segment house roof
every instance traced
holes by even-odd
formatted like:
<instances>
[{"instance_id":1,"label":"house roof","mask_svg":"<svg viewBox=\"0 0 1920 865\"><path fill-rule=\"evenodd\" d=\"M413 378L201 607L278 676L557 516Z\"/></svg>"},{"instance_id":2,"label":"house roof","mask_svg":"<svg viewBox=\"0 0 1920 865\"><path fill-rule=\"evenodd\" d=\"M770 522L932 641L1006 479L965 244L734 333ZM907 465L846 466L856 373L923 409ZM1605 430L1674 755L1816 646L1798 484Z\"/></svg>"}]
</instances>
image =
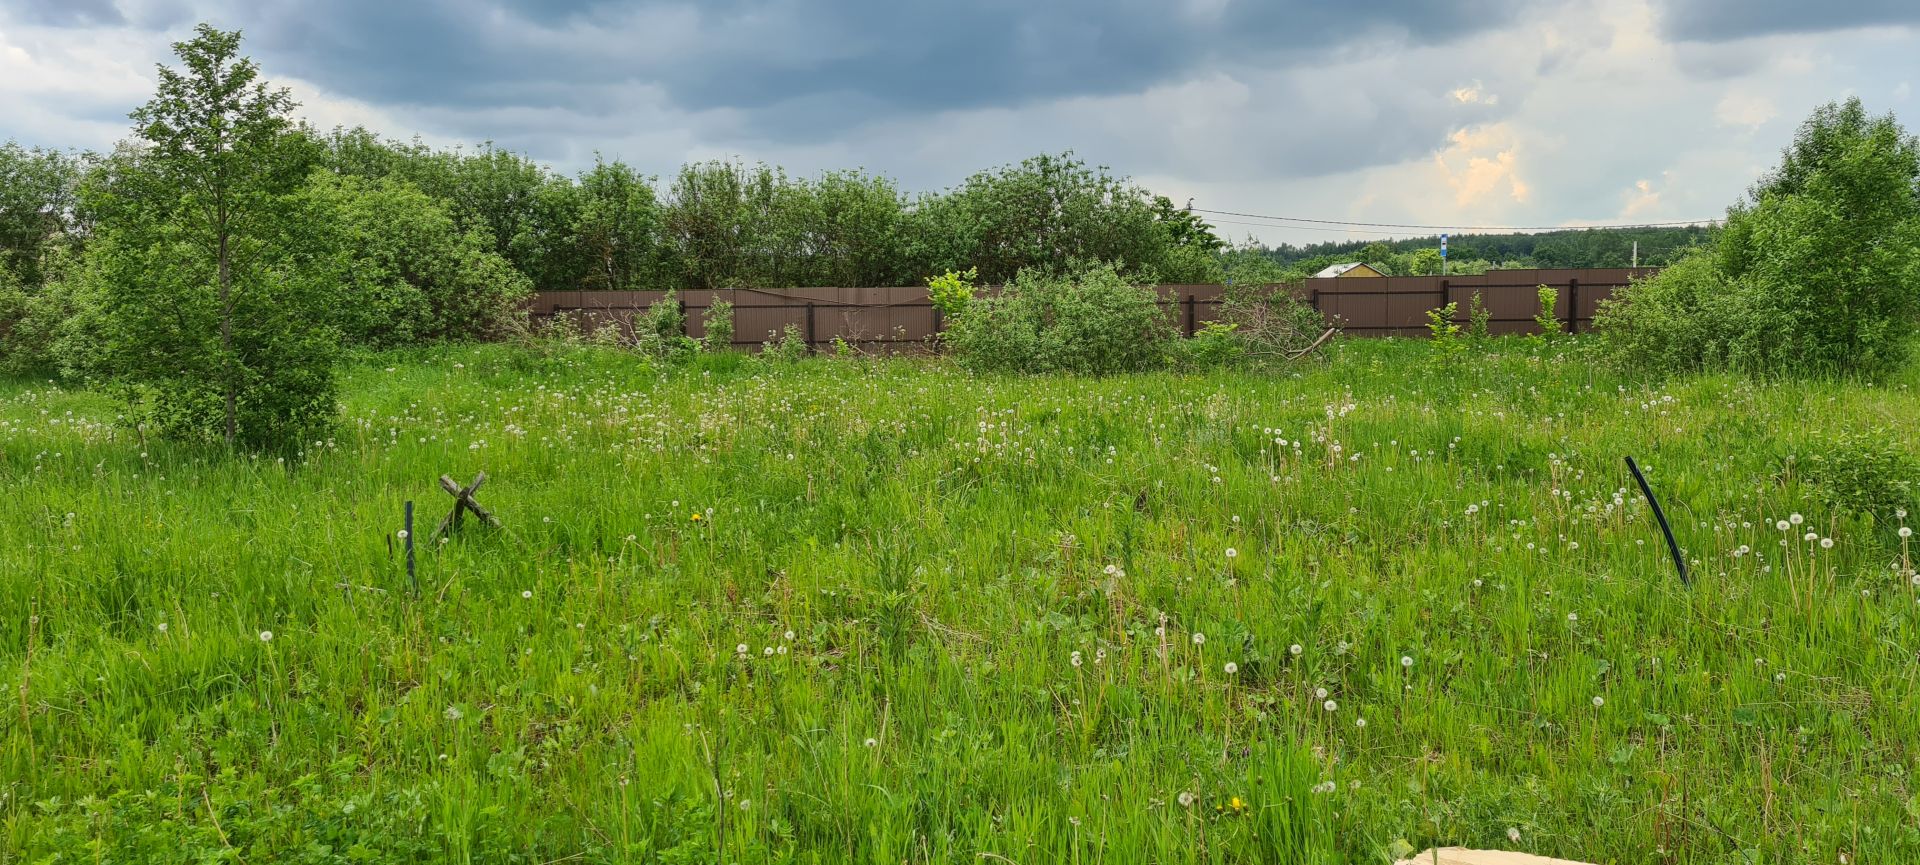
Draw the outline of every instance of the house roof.
<instances>
[{"instance_id":1,"label":"house roof","mask_svg":"<svg viewBox=\"0 0 1920 865\"><path fill-rule=\"evenodd\" d=\"M1316 273L1314 278L1325 278L1338 277L1356 268L1366 266L1361 262L1348 262L1350 263L1333 264Z\"/></svg>"}]
</instances>

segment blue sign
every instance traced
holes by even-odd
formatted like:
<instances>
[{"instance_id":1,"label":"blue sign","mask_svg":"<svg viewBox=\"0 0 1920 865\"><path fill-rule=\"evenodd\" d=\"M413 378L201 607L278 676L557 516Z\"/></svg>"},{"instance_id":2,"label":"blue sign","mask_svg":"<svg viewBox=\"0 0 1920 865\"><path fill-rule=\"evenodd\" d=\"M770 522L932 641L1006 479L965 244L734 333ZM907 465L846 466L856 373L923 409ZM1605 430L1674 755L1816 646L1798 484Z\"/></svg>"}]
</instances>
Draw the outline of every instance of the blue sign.
<instances>
[{"instance_id":1,"label":"blue sign","mask_svg":"<svg viewBox=\"0 0 1920 865\"><path fill-rule=\"evenodd\" d=\"M1440 253L1443 258L1447 258L1447 247L1448 235L1443 233L1440 237Z\"/></svg>"}]
</instances>

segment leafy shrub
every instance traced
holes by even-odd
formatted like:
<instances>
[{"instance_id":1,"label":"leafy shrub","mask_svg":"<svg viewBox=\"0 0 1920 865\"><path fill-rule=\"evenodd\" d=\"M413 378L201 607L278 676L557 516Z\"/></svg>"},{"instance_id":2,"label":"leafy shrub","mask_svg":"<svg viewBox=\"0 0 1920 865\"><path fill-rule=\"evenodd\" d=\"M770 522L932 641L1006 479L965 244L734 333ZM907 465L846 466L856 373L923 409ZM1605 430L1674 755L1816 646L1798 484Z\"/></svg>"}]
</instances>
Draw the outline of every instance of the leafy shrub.
<instances>
[{"instance_id":1,"label":"leafy shrub","mask_svg":"<svg viewBox=\"0 0 1920 865\"><path fill-rule=\"evenodd\" d=\"M1175 366L1198 369L1232 366L1246 361L1250 355L1248 343L1238 332L1237 325L1216 320L1203 325L1193 337L1174 341L1171 346Z\"/></svg>"},{"instance_id":2,"label":"leafy shrub","mask_svg":"<svg viewBox=\"0 0 1920 865\"><path fill-rule=\"evenodd\" d=\"M1023 271L996 296L976 298L949 331L949 343L964 366L978 370L1035 373L1066 372L1096 375L1149 369L1164 363L1175 330L1154 289L1131 284L1112 265L1102 265L1062 274Z\"/></svg>"},{"instance_id":3,"label":"leafy shrub","mask_svg":"<svg viewBox=\"0 0 1920 865\"><path fill-rule=\"evenodd\" d=\"M1468 317L1469 321L1468 334L1474 338L1483 340L1491 337L1491 313L1485 302L1483 292L1476 291L1470 298Z\"/></svg>"},{"instance_id":4,"label":"leafy shrub","mask_svg":"<svg viewBox=\"0 0 1920 865\"><path fill-rule=\"evenodd\" d=\"M1614 356L1625 365L1667 371L1725 367L1762 374L1849 373L1876 375L1898 368L1920 321L1920 145L1890 115L1870 119L1857 99L1821 108L1803 125L1779 167L1728 212L1727 224L1712 248L1690 255L1653 277L1634 284L1603 307L1598 326Z\"/></svg>"},{"instance_id":5,"label":"leafy shrub","mask_svg":"<svg viewBox=\"0 0 1920 865\"><path fill-rule=\"evenodd\" d=\"M927 281L931 301L935 308L948 318L955 318L961 315L972 300L978 271L976 267L962 272L948 270L937 276L929 277Z\"/></svg>"},{"instance_id":6,"label":"leafy shrub","mask_svg":"<svg viewBox=\"0 0 1920 865\"><path fill-rule=\"evenodd\" d=\"M643 354L670 359L682 359L698 351L698 344L686 335L686 315L676 291L670 291L650 305L647 310L632 319L634 347Z\"/></svg>"},{"instance_id":7,"label":"leafy shrub","mask_svg":"<svg viewBox=\"0 0 1920 865\"><path fill-rule=\"evenodd\" d=\"M1899 445L1899 437L1888 431L1876 430L1865 432L1847 432L1819 440L1795 460L1801 477L1819 492L1827 505L1835 510L1889 519L1897 509L1920 510L1920 462Z\"/></svg>"},{"instance_id":8,"label":"leafy shrub","mask_svg":"<svg viewBox=\"0 0 1920 865\"><path fill-rule=\"evenodd\" d=\"M797 361L811 354L811 348L800 327L794 324L787 324L777 338L769 340L763 343L760 357L767 360L786 362Z\"/></svg>"},{"instance_id":9,"label":"leafy shrub","mask_svg":"<svg viewBox=\"0 0 1920 865\"><path fill-rule=\"evenodd\" d=\"M531 282L496 252L483 229L459 232L447 208L407 182L388 179L374 181L319 173L303 189L308 230L330 229L341 294L334 304L337 323L348 342L382 349L441 339L468 339L501 335L504 323L532 292Z\"/></svg>"},{"instance_id":10,"label":"leafy shrub","mask_svg":"<svg viewBox=\"0 0 1920 865\"><path fill-rule=\"evenodd\" d=\"M81 290L81 262L63 247L54 247L42 263L41 272L44 282L36 289L22 284L0 265L0 373L20 375L63 372L61 345L73 330L67 324L80 315L85 296Z\"/></svg>"},{"instance_id":11,"label":"leafy shrub","mask_svg":"<svg viewBox=\"0 0 1920 865\"><path fill-rule=\"evenodd\" d=\"M705 331L704 346L707 351L728 351L732 348L735 331L733 304L728 301L716 299L711 301L703 317L703 323Z\"/></svg>"},{"instance_id":12,"label":"leafy shrub","mask_svg":"<svg viewBox=\"0 0 1920 865\"><path fill-rule=\"evenodd\" d=\"M1538 336L1543 339L1550 339L1560 332L1561 326L1556 314L1559 293L1556 287L1542 284L1537 287L1538 309L1534 317L1534 321L1539 330Z\"/></svg>"}]
</instances>

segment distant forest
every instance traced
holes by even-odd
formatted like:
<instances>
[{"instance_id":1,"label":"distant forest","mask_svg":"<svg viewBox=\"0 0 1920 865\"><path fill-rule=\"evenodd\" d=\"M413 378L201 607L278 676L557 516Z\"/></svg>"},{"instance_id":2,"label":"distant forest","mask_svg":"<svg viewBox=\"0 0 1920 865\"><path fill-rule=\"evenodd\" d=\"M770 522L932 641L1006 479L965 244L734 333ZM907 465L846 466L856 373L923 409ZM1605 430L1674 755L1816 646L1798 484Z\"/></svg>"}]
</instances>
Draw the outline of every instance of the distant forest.
<instances>
[{"instance_id":1,"label":"distant forest","mask_svg":"<svg viewBox=\"0 0 1920 865\"><path fill-rule=\"evenodd\" d=\"M1533 233L1455 234L1449 237L1449 258L1455 265L1471 262L1486 262L1499 267L1582 268L1593 267L1626 267L1632 263L1634 245L1637 240L1641 266L1659 266L1671 262L1683 249L1705 243L1714 229L1704 226L1662 228L1580 229ZM1369 241L1355 240L1255 248L1256 252L1289 270L1298 270L1309 264L1357 261L1394 263L1422 250L1438 250L1439 236Z\"/></svg>"}]
</instances>

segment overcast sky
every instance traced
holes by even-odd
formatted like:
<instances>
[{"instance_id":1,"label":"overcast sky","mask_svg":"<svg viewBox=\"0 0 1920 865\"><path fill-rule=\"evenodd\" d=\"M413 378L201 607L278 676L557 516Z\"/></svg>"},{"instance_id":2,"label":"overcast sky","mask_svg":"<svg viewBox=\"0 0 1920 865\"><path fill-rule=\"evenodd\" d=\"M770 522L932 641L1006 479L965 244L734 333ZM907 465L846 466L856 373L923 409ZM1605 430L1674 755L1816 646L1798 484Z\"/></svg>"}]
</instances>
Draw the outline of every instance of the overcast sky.
<instances>
[{"instance_id":1,"label":"overcast sky","mask_svg":"<svg viewBox=\"0 0 1920 865\"><path fill-rule=\"evenodd\" d=\"M855 166L895 177L909 191L946 189L975 170L1066 149L1196 207L1310 218L1473 227L1665 221L1717 216L1768 165L1814 105L1853 95L1920 128L1920 0L1589 0L1561 3L1508 0L1259 0L847 0L843 2L512 0L0 0L0 140L101 150L129 133L126 112L150 96L155 67L199 20L246 32L245 50L303 103L300 112L321 127L362 124L386 135L445 145L492 140L569 173L591 163L596 151L665 176L686 160L735 156L784 165L792 174ZM1233 224L1217 217L1222 232L1280 242L1374 237L1368 233Z\"/></svg>"}]
</instances>

